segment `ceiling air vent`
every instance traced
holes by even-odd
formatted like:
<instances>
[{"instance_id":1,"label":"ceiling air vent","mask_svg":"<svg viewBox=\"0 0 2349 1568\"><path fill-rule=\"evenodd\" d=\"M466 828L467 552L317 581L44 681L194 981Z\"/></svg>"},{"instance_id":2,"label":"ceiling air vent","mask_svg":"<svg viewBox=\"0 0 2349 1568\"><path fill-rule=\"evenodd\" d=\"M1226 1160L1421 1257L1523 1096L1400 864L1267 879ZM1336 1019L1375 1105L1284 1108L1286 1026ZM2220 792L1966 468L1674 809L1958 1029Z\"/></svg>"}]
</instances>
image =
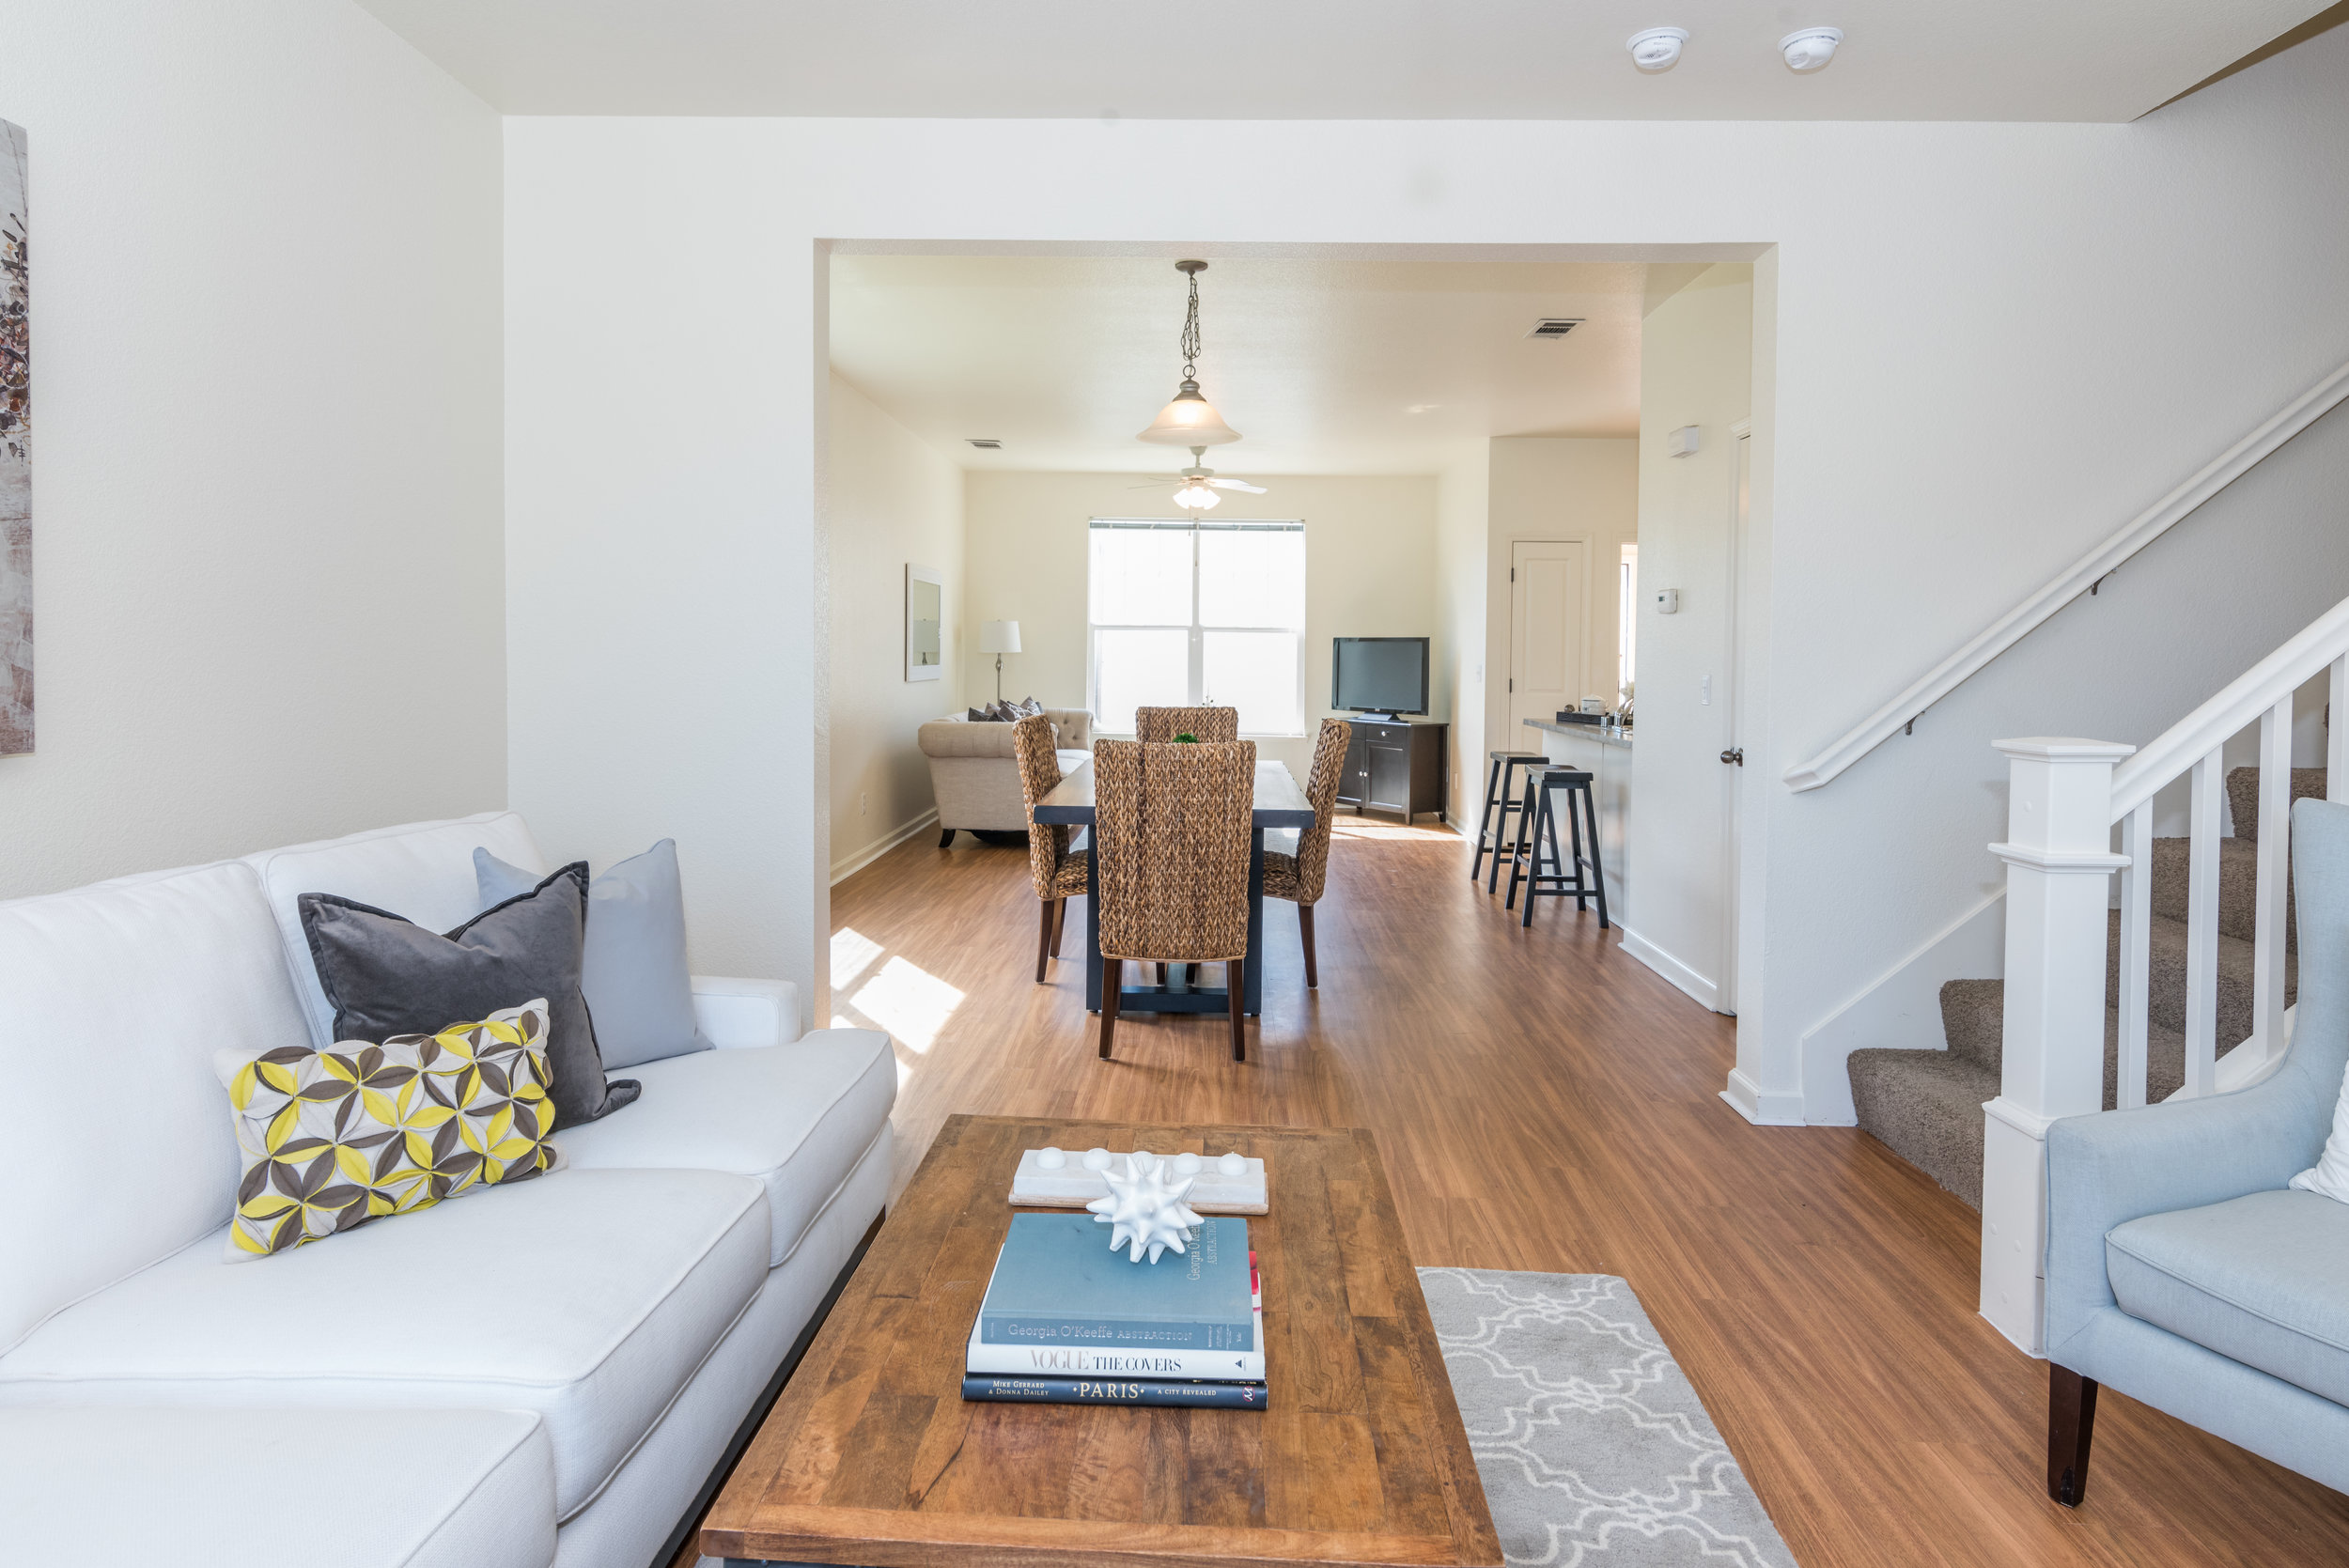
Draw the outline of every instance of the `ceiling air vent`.
<instances>
[{"instance_id":1,"label":"ceiling air vent","mask_svg":"<svg viewBox=\"0 0 2349 1568\"><path fill-rule=\"evenodd\" d=\"M1538 320L1526 335L1530 340L1549 341L1563 338L1583 322L1584 318L1543 318Z\"/></svg>"},{"instance_id":2,"label":"ceiling air vent","mask_svg":"<svg viewBox=\"0 0 2349 1568\"><path fill-rule=\"evenodd\" d=\"M997 438L966 438L972 447L983 450L1003 450L1003 442Z\"/></svg>"}]
</instances>

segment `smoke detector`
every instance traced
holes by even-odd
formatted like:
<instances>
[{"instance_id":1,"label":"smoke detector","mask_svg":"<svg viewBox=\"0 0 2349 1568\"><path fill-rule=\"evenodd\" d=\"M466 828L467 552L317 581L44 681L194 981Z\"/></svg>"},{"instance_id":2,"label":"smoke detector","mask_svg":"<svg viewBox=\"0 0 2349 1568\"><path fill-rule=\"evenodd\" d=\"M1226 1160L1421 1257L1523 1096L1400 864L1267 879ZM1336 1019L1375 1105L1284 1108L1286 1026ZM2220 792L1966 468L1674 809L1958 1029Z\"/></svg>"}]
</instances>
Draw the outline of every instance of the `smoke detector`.
<instances>
[{"instance_id":1,"label":"smoke detector","mask_svg":"<svg viewBox=\"0 0 2349 1568\"><path fill-rule=\"evenodd\" d=\"M1659 73L1668 70L1678 62L1689 35L1686 29L1667 26L1647 29L1634 35L1626 43L1636 67L1643 72Z\"/></svg>"},{"instance_id":2,"label":"smoke detector","mask_svg":"<svg viewBox=\"0 0 2349 1568\"><path fill-rule=\"evenodd\" d=\"M1832 27L1814 27L1797 30L1781 39L1779 46L1788 67L1798 73L1810 73L1824 68L1831 61L1843 37L1840 29Z\"/></svg>"},{"instance_id":3,"label":"smoke detector","mask_svg":"<svg viewBox=\"0 0 2349 1568\"><path fill-rule=\"evenodd\" d=\"M1003 443L999 438L966 438L969 445L979 450L1002 450Z\"/></svg>"},{"instance_id":4,"label":"smoke detector","mask_svg":"<svg viewBox=\"0 0 2349 1568\"><path fill-rule=\"evenodd\" d=\"M1563 338L1575 328L1583 323L1584 318L1542 318L1525 334L1528 339L1538 341L1552 341Z\"/></svg>"}]
</instances>

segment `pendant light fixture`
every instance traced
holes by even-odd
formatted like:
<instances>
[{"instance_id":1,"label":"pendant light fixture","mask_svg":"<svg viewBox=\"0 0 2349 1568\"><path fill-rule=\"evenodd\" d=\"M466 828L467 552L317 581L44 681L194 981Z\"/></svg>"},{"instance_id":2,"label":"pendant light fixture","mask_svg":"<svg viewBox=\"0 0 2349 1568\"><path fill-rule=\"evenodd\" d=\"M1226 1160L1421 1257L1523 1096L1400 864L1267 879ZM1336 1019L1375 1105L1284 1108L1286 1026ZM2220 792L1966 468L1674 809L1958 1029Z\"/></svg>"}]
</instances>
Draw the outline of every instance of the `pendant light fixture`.
<instances>
[{"instance_id":1,"label":"pendant light fixture","mask_svg":"<svg viewBox=\"0 0 2349 1568\"><path fill-rule=\"evenodd\" d=\"M1184 362L1182 378L1176 396L1137 438L1145 442L1197 449L1241 440L1240 433L1229 427L1216 409L1202 396L1195 377L1195 363L1201 349L1197 274L1206 269L1206 261L1188 259L1175 262L1177 271L1190 275L1189 305L1180 346Z\"/></svg>"}]
</instances>

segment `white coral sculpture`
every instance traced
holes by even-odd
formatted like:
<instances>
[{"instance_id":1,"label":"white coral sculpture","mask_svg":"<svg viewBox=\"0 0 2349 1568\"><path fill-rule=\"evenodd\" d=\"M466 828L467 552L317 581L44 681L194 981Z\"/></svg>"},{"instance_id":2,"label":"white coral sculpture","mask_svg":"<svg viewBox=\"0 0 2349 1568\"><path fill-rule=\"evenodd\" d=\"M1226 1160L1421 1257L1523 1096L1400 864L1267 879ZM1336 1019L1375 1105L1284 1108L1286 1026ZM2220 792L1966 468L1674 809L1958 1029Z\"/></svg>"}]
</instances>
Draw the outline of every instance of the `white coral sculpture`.
<instances>
[{"instance_id":1,"label":"white coral sculpture","mask_svg":"<svg viewBox=\"0 0 2349 1568\"><path fill-rule=\"evenodd\" d=\"M1165 1250L1186 1251L1186 1229L1200 1223L1202 1217L1183 1201L1195 1183L1196 1175L1174 1179L1170 1163L1147 1153L1128 1154L1125 1175L1103 1172L1112 1194L1086 1204L1099 1223L1113 1225L1111 1250L1129 1246L1129 1262L1142 1263L1146 1248L1149 1263L1156 1264Z\"/></svg>"}]
</instances>

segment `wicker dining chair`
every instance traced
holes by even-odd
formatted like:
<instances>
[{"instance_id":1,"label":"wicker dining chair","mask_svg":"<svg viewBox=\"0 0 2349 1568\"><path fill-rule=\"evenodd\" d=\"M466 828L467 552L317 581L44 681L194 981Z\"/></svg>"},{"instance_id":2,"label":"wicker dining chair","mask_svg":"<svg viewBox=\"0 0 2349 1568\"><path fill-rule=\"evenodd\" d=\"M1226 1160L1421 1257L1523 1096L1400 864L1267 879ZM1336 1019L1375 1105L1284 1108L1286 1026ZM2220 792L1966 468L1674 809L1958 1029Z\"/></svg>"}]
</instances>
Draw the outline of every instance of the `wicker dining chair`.
<instances>
[{"instance_id":1,"label":"wicker dining chair","mask_svg":"<svg viewBox=\"0 0 2349 1568\"><path fill-rule=\"evenodd\" d=\"M1307 987L1317 988L1314 911L1324 891L1336 794L1350 741L1351 724L1344 721L1328 719L1322 722L1305 792L1314 813L1313 824L1300 831L1294 854L1268 849L1265 856L1264 893L1297 903Z\"/></svg>"},{"instance_id":2,"label":"wicker dining chair","mask_svg":"<svg viewBox=\"0 0 2349 1568\"><path fill-rule=\"evenodd\" d=\"M1126 962L1225 963L1233 1059L1245 1061L1243 1014L1255 752L1253 742L1178 744L1100 741L1094 750L1099 947L1103 962L1099 1044L1101 1058L1111 1057Z\"/></svg>"},{"instance_id":3,"label":"wicker dining chair","mask_svg":"<svg viewBox=\"0 0 2349 1568\"><path fill-rule=\"evenodd\" d=\"M1092 851L1071 851L1069 826L1034 823L1034 810L1062 781L1051 720L1038 714L1019 721L1011 728L1029 822L1028 833L1032 880L1042 906L1035 979L1040 984L1046 981L1049 960L1059 955L1066 898L1086 893Z\"/></svg>"},{"instance_id":4,"label":"wicker dining chair","mask_svg":"<svg viewBox=\"0 0 2349 1568\"><path fill-rule=\"evenodd\" d=\"M1201 743L1229 743L1238 741L1237 708L1208 706L1158 707L1143 706L1136 708L1136 738L1143 743L1173 743L1180 734L1190 734Z\"/></svg>"}]
</instances>

